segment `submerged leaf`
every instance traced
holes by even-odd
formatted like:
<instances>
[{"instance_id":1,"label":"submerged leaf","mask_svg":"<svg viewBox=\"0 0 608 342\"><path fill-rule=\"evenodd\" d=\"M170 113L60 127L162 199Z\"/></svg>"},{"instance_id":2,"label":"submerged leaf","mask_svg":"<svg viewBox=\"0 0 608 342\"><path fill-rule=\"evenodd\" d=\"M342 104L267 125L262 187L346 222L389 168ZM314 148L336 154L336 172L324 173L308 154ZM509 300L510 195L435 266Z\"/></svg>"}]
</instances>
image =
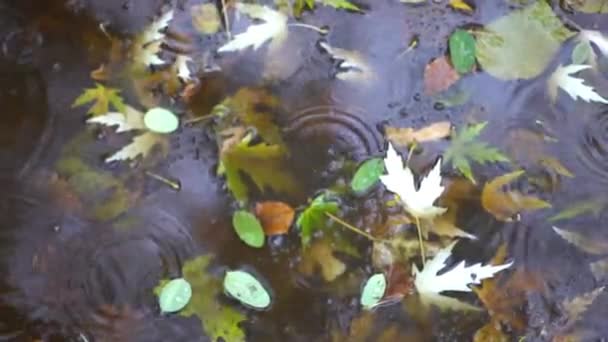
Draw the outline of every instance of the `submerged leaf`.
<instances>
[{"instance_id":1,"label":"submerged leaf","mask_svg":"<svg viewBox=\"0 0 608 342\"><path fill-rule=\"evenodd\" d=\"M104 160L108 163L115 161L123 161L135 159L140 156L145 159L156 145L161 145L166 150L167 139L161 135L151 132L147 132L133 138L132 142L121 149L109 157Z\"/></svg>"},{"instance_id":2,"label":"submerged leaf","mask_svg":"<svg viewBox=\"0 0 608 342\"><path fill-rule=\"evenodd\" d=\"M331 240L327 238L323 238L314 241L309 247L305 249L297 269L304 274L310 276L314 275L317 270L320 270L323 278L326 282L332 282L335 280L346 271L346 265L334 255L334 248Z\"/></svg>"},{"instance_id":3,"label":"submerged leaf","mask_svg":"<svg viewBox=\"0 0 608 342\"><path fill-rule=\"evenodd\" d=\"M433 61L426 65L424 72L424 84L425 94L431 96L448 89L460 79L460 75L452 66L448 61L447 57L443 56L434 59Z\"/></svg>"},{"instance_id":4,"label":"submerged leaf","mask_svg":"<svg viewBox=\"0 0 608 342\"><path fill-rule=\"evenodd\" d=\"M232 223L236 233L243 242L252 247L259 248L263 247L265 240L264 231L260 223L254 215L241 209L233 214Z\"/></svg>"},{"instance_id":5,"label":"submerged leaf","mask_svg":"<svg viewBox=\"0 0 608 342\"><path fill-rule=\"evenodd\" d=\"M451 162L453 168L458 170L468 179L475 184L475 180L473 176L471 166L469 160L482 164L497 162L507 162L510 160L497 149L489 146L484 142L478 141L479 136L486 126L488 122L481 123L462 128L459 132L452 135L452 140L451 144L445 152L444 157L446 163Z\"/></svg>"},{"instance_id":6,"label":"submerged leaf","mask_svg":"<svg viewBox=\"0 0 608 342\"><path fill-rule=\"evenodd\" d=\"M187 280L182 278L178 278L170 281L162 287L159 297L159 304L162 312L170 313L179 311L185 307L191 299L192 293L191 287Z\"/></svg>"},{"instance_id":7,"label":"submerged leaf","mask_svg":"<svg viewBox=\"0 0 608 342\"><path fill-rule=\"evenodd\" d=\"M327 199L325 195L318 195L310 204L299 216L296 223L300 230L300 235L302 243L304 246L308 245L311 240L314 233L326 227L328 223L328 218L325 213L336 214L339 209L339 205L337 202Z\"/></svg>"},{"instance_id":8,"label":"submerged leaf","mask_svg":"<svg viewBox=\"0 0 608 342\"><path fill-rule=\"evenodd\" d=\"M573 324L580 320L582 316L588 309L588 308L603 291L605 287L601 287L594 290L580 295L570 300L567 300L562 303L563 310L567 318L568 324Z\"/></svg>"},{"instance_id":9,"label":"submerged leaf","mask_svg":"<svg viewBox=\"0 0 608 342\"><path fill-rule=\"evenodd\" d=\"M565 219L569 219L588 213L598 216L602 211L605 205L604 201L595 199L590 200L586 200L579 202L575 203L571 206L563 210L549 219L552 222Z\"/></svg>"},{"instance_id":10,"label":"submerged leaf","mask_svg":"<svg viewBox=\"0 0 608 342\"><path fill-rule=\"evenodd\" d=\"M457 71L461 74L465 74L471 71L475 63L475 45L476 43L474 38L471 34L464 30L457 30L449 37L449 45L451 61L456 71Z\"/></svg>"},{"instance_id":11,"label":"submerged leaf","mask_svg":"<svg viewBox=\"0 0 608 342\"><path fill-rule=\"evenodd\" d=\"M561 237L568 242L585 252L593 255L608 254L608 241L596 238L590 237L585 236L580 233L564 230L557 227L553 227L553 230Z\"/></svg>"},{"instance_id":12,"label":"submerged leaf","mask_svg":"<svg viewBox=\"0 0 608 342\"><path fill-rule=\"evenodd\" d=\"M227 294L249 307L256 309L266 309L271 303L271 299L269 293L264 287L254 276L247 272L243 271L228 271L225 276L223 284Z\"/></svg>"},{"instance_id":13,"label":"submerged leaf","mask_svg":"<svg viewBox=\"0 0 608 342\"><path fill-rule=\"evenodd\" d=\"M256 215L260 220L265 233L268 236L286 234L289 230L294 219L295 213L292 207L285 203L273 201L257 202L255 209Z\"/></svg>"},{"instance_id":14,"label":"submerged leaf","mask_svg":"<svg viewBox=\"0 0 608 342\"><path fill-rule=\"evenodd\" d=\"M592 86L585 85L583 79L570 76L573 74L592 67L589 65L573 65L564 66L560 65L551 76L548 81L548 92L551 98L554 102L557 98L558 88L563 90L574 100L580 99L586 102L590 102L593 101L608 104L608 100L599 95Z\"/></svg>"},{"instance_id":15,"label":"submerged leaf","mask_svg":"<svg viewBox=\"0 0 608 342\"><path fill-rule=\"evenodd\" d=\"M551 207L550 204L536 197L523 194L516 190L504 191L503 187L515 180L524 174L524 170L520 170L497 177L484 185L481 197L481 202L484 209L493 215L496 219L504 221L510 221L516 215L523 211L533 211Z\"/></svg>"},{"instance_id":16,"label":"submerged leaf","mask_svg":"<svg viewBox=\"0 0 608 342\"><path fill-rule=\"evenodd\" d=\"M206 270L210 262L210 256L204 255L185 262L182 268L182 274L184 279L191 285L192 291L192 298L183 310L179 311L179 315L184 317L197 316L201 323L203 329L210 339L214 341L221 339L225 341L238 342L245 342L245 335L239 324L247 319L245 315L231 307L224 304L218 298L222 292L222 281L207 273ZM154 291L158 296L163 286L169 280L163 280Z\"/></svg>"},{"instance_id":17,"label":"submerged leaf","mask_svg":"<svg viewBox=\"0 0 608 342\"><path fill-rule=\"evenodd\" d=\"M366 161L359 167L355 173L351 182L351 188L354 192L359 194L364 193L377 183L384 171L384 164L382 158L374 158Z\"/></svg>"},{"instance_id":18,"label":"submerged leaf","mask_svg":"<svg viewBox=\"0 0 608 342\"><path fill-rule=\"evenodd\" d=\"M373 275L368 279L363 287L360 300L361 304L364 309L371 309L378 304L384 295L387 285L386 278L383 273L378 273Z\"/></svg>"},{"instance_id":19,"label":"submerged leaf","mask_svg":"<svg viewBox=\"0 0 608 342\"><path fill-rule=\"evenodd\" d=\"M206 4L193 5L191 8L192 18L192 22L195 28L201 33L209 35L216 33L220 29L221 25L220 13L214 3L204 3Z\"/></svg>"},{"instance_id":20,"label":"submerged leaf","mask_svg":"<svg viewBox=\"0 0 608 342\"><path fill-rule=\"evenodd\" d=\"M593 49L588 41L584 40L578 43L574 48L571 56L572 64L578 65L592 63L594 59L593 58L594 53Z\"/></svg>"},{"instance_id":21,"label":"submerged leaf","mask_svg":"<svg viewBox=\"0 0 608 342\"><path fill-rule=\"evenodd\" d=\"M540 75L559 48L562 42L573 35L562 23L552 10L548 3L544 1L538 1L521 10L513 11L486 26L485 30L477 34L476 56L483 69L495 77L502 79L509 80L521 78L526 79Z\"/></svg>"},{"instance_id":22,"label":"submerged leaf","mask_svg":"<svg viewBox=\"0 0 608 342\"><path fill-rule=\"evenodd\" d=\"M111 105L115 108L114 109L120 112L125 112L126 108L122 98L119 94L120 90L112 88L107 88L101 84L97 83L95 88L85 89L83 93L75 101L72 105L72 107L76 107L84 105L91 102L94 102L93 106L88 110L88 114L95 116L99 116L108 113Z\"/></svg>"},{"instance_id":23,"label":"submerged leaf","mask_svg":"<svg viewBox=\"0 0 608 342\"><path fill-rule=\"evenodd\" d=\"M417 130L407 127L408 128L385 127L386 138L396 145L401 146L408 146L414 143L419 143L437 140L450 136L451 130L451 123L448 121L439 121L441 122L436 122Z\"/></svg>"}]
</instances>

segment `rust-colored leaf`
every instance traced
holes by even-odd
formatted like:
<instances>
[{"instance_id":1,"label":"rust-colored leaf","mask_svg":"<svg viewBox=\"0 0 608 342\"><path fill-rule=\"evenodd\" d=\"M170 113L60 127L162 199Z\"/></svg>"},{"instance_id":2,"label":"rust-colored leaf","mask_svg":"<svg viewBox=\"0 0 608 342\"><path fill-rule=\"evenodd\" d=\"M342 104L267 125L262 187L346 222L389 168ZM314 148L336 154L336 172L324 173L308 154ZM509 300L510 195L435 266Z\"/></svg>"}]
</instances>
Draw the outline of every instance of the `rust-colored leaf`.
<instances>
[{"instance_id":1,"label":"rust-colored leaf","mask_svg":"<svg viewBox=\"0 0 608 342\"><path fill-rule=\"evenodd\" d=\"M425 94L431 96L448 89L448 88L459 80L460 76L456 70L455 70L444 55L434 60L425 67L424 76L424 84Z\"/></svg>"},{"instance_id":2,"label":"rust-colored leaf","mask_svg":"<svg viewBox=\"0 0 608 342\"><path fill-rule=\"evenodd\" d=\"M533 196L525 195L516 190L504 191L503 187L520 177L524 173L523 169L500 176L485 184L482 192L481 199L482 205L486 211L492 214L496 219L504 221L510 221L516 215L523 211L532 211L552 207L549 203Z\"/></svg>"},{"instance_id":3,"label":"rust-colored leaf","mask_svg":"<svg viewBox=\"0 0 608 342\"><path fill-rule=\"evenodd\" d=\"M401 263L394 263L392 266L388 274L387 288L382 302L387 301L398 300L413 293L414 289L412 273L409 264Z\"/></svg>"},{"instance_id":4,"label":"rust-colored leaf","mask_svg":"<svg viewBox=\"0 0 608 342\"><path fill-rule=\"evenodd\" d=\"M267 236L279 235L287 233L289 230L294 218L294 209L288 205L282 202L270 201L262 202L256 204L255 212L262 225L264 231Z\"/></svg>"},{"instance_id":5,"label":"rust-colored leaf","mask_svg":"<svg viewBox=\"0 0 608 342\"><path fill-rule=\"evenodd\" d=\"M420 129L416 130L413 128L407 128L385 127L385 134L390 141L397 145L406 146L410 144L436 140L448 137L451 132L451 123L448 121L439 121L441 122L436 122Z\"/></svg>"},{"instance_id":6,"label":"rust-colored leaf","mask_svg":"<svg viewBox=\"0 0 608 342\"><path fill-rule=\"evenodd\" d=\"M508 342L510 341L509 337L504 334L499 324L493 320L485 325L476 332L474 336L473 342Z\"/></svg>"}]
</instances>

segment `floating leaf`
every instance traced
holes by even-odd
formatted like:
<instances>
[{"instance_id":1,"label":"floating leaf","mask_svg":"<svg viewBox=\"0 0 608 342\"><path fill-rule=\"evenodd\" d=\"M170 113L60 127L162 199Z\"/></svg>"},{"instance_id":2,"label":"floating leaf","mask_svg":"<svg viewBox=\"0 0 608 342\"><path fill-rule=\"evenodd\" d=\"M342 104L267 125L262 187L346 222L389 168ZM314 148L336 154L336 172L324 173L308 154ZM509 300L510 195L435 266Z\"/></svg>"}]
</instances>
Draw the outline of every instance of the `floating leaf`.
<instances>
[{"instance_id":1,"label":"floating leaf","mask_svg":"<svg viewBox=\"0 0 608 342\"><path fill-rule=\"evenodd\" d=\"M431 232L439 236L456 237L466 238L471 239L476 239L475 236L462 230L455 225L456 219L456 210L449 210L441 216L436 217L431 220L421 220L421 230L423 237L428 238L428 233Z\"/></svg>"},{"instance_id":2,"label":"floating leaf","mask_svg":"<svg viewBox=\"0 0 608 342\"><path fill-rule=\"evenodd\" d=\"M557 227L553 227L553 230L561 237L568 242L572 244L583 251L587 253L597 255L604 254L608 254L608 241L592 237L587 237L581 233L573 232L561 229Z\"/></svg>"},{"instance_id":3,"label":"floating leaf","mask_svg":"<svg viewBox=\"0 0 608 342\"><path fill-rule=\"evenodd\" d=\"M155 146L161 145L165 151L167 147L167 139L161 135L151 132L147 132L133 138L132 142L121 149L109 157L104 160L108 163L115 161L123 161L135 159L140 156L145 159Z\"/></svg>"},{"instance_id":4,"label":"floating leaf","mask_svg":"<svg viewBox=\"0 0 608 342\"><path fill-rule=\"evenodd\" d=\"M191 285L192 291L192 297L188 304L178 314L179 316L188 317L195 315L201 321L202 329L212 341L220 340L235 342L245 342L245 335L239 324L247 319L245 315L231 307L226 305L218 298L222 293L222 281L207 273L206 270L211 260L209 256L203 255L186 261L182 268L182 274L184 279ZM164 285L169 280L162 280L159 285L155 288L154 293L159 296Z\"/></svg>"},{"instance_id":5,"label":"floating leaf","mask_svg":"<svg viewBox=\"0 0 608 342\"><path fill-rule=\"evenodd\" d=\"M300 235L303 245L308 245L314 233L318 230L325 228L328 223L328 218L325 213L336 214L339 209L339 205L337 202L327 199L325 195L320 195L313 200L310 204L299 216L296 222L297 225L300 229Z\"/></svg>"},{"instance_id":6,"label":"floating leaf","mask_svg":"<svg viewBox=\"0 0 608 342\"><path fill-rule=\"evenodd\" d=\"M246 211L241 210L234 213L232 220L233 227L241 240L251 247L259 248L263 247L265 240L264 231L260 223L254 215Z\"/></svg>"},{"instance_id":7,"label":"floating leaf","mask_svg":"<svg viewBox=\"0 0 608 342\"><path fill-rule=\"evenodd\" d=\"M549 220L553 222L560 220L569 219L588 213L598 216L602 211L605 205L602 200L593 199L591 200L586 200L576 203L553 216Z\"/></svg>"},{"instance_id":8,"label":"floating leaf","mask_svg":"<svg viewBox=\"0 0 608 342\"><path fill-rule=\"evenodd\" d=\"M263 23L249 26L245 32L238 34L229 42L218 49L220 53L224 52L237 51L251 47L255 50L268 41L271 41L269 48L271 51L275 50L283 44L288 35L287 20L287 16L266 6L251 4L237 3L235 7L238 11L256 19L264 21Z\"/></svg>"},{"instance_id":9,"label":"floating leaf","mask_svg":"<svg viewBox=\"0 0 608 342\"><path fill-rule=\"evenodd\" d=\"M85 121L90 124L99 124L107 126L116 126L116 133L120 133L133 130L141 130L146 128L144 124L143 117L144 114L130 106L125 106L124 114L117 112L110 112L106 114L93 117Z\"/></svg>"},{"instance_id":10,"label":"floating leaf","mask_svg":"<svg viewBox=\"0 0 608 342\"><path fill-rule=\"evenodd\" d=\"M474 38L471 34L464 30L457 30L449 37L449 45L451 61L456 71L457 71L461 74L465 74L471 71L475 63L475 45L476 43Z\"/></svg>"},{"instance_id":11,"label":"floating leaf","mask_svg":"<svg viewBox=\"0 0 608 342\"><path fill-rule=\"evenodd\" d=\"M473 12L473 8L468 3L463 0L450 0L449 5L451 7L457 10L459 10L469 13Z\"/></svg>"},{"instance_id":12,"label":"floating leaf","mask_svg":"<svg viewBox=\"0 0 608 342\"><path fill-rule=\"evenodd\" d=\"M577 43L572 52L571 59L573 64L577 65L590 63L593 54L593 49L588 41L584 40Z\"/></svg>"},{"instance_id":13,"label":"floating leaf","mask_svg":"<svg viewBox=\"0 0 608 342\"><path fill-rule=\"evenodd\" d=\"M137 36L133 45L134 52L133 52L136 68L142 65L147 67L154 65L160 65L166 63L156 55L160 52L162 43L165 38L165 33L160 32L168 27L174 16L174 11L170 10L163 14L149 25L141 34Z\"/></svg>"},{"instance_id":14,"label":"floating leaf","mask_svg":"<svg viewBox=\"0 0 608 342\"><path fill-rule=\"evenodd\" d=\"M453 168L458 170L468 179L475 184L475 180L473 176L469 159L481 164L496 162L507 162L510 160L497 149L477 140L479 136L486 126L488 122L481 123L462 128L458 133L452 135L452 141L450 146L445 152L444 157L446 163L451 162Z\"/></svg>"},{"instance_id":15,"label":"floating leaf","mask_svg":"<svg viewBox=\"0 0 608 342\"><path fill-rule=\"evenodd\" d=\"M567 324L571 325L575 323L581 319L583 314L588 310L588 308L603 291L605 287L600 287L596 289L586 293L584 293L570 300L567 300L562 303L563 310L566 316L567 320Z\"/></svg>"},{"instance_id":16,"label":"floating leaf","mask_svg":"<svg viewBox=\"0 0 608 342\"><path fill-rule=\"evenodd\" d=\"M88 110L88 114L95 116L99 116L108 113L111 105L115 108L114 109L120 112L124 112L126 108L122 98L119 94L120 90L112 88L108 88L96 82L96 87L94 88L85 89L83 93L75 101L72 105L72 107L76 107L84 105L91 102L94 102L93 106Z\"/></svg>"},{"instance_id":17,"label":"floating leaf","mask_svg":"<svg viewBox=\"0 0 608 342\"><path fill-rule=\"evenodd\" d=\"M388 140L389 140L394 144L400 146L408 146L414 143L419 143L437 140L450 136L451 130L451 123L448 121L439 121L441 122L436 122L417 130L408 127L408 128L385 127L385 134Z\"/></svg>"},{"instance_id":18,"label":"floating leaf","mask_svg":"<svg viewBox=\"0 0 608 342\"><path fill-rule=\"evenodd\" d=\"M447 57L442 56L433 60L433 61L426 65L424 72L424 84L425 94L431 96L448 89L460 79L460 75L452 66L448 61Z\"/></svg>"},{"instance_id":19,"label":"floating leaf","mask_svg":"<svg viewBox=\"0 0 608 342\"><path fill-rule=\"evenodd\" d=\"M245 305L257 309L266 309L271 303L271 299L269 293L259 281L252 275L244 271L227 271L223 283L225 292Z\"/></svg>"},{"instance_id":20,"label":"floating leaf","mask_svg":"<svg viewBox=\"0 0 608 342\"><path fill-rule=\"evenodd\" d=\"M188 281L182 278L178 278L170 281L163 286L159 296L159 304L162 312L170 313L179 311L185 307L191 299L192 293L192 289Z\"/></svg>"},{"instance_id":21,"label":"floating leaf","mask_svg":"<svg viewBox=\"0 0 608 342\"><path fill-rule=\"evenodd\" d=\"M598 102L608 104L608 100L599 95L592 86L585 85L583 79L570 76L573 74L592 67L589 65L573 65L564 66L560 65L551 76L547 82L548 92L550 97L554 102L557 98L558 90L559 87L563 90L574 100L580 99L586 102Z\"/></svg>"},{"instance_id":22,"label":"floating leaf","mask_svg":"<svg viewBox=\"0 0 608 342\"><path fill-rule=\"evenodd\" d=\"M533 196L525 195L516 190L506 191L503 190L504 187L524 174L524 170L520 170L497 177L485 184L482 192L481 199L482 205L486 211L492 214L496 219L504 221L510 221L516 215L523 211L533 211L546 208L551 208L550 204Z\"/></svg>"},{"instance_id":23,"label":"floating leaf","mask_svg":"<svg viewBox=\"0 0 608 342\"><path fill-rule=\"evenodd\" d=\"M483 69L493 76L502 79L509 80L521 78L526 79L538 76L545 68L564 41L573 35L553 12L549 4L544 1L538 1L533 4L521 10L512 11L507 15L498 19L486 26L485 31L481 31L477 35L476 56Z\"/></svg>"},{"instance_id":24,"label":"floating leaf","mask_svg":"<svg viewBox=\"0 0 608 342\"><path fill-rule=\"evenodd\" d=\"M221 21L219 12L215 4L211 3L202 4L191 6L192 22L195 28L201 33L208 35L216 33L220 29L221 25Z\"/></svg>"},{"instance_id":25,"label":"floating leaf","mask_svg":"<svg viewBox=\"0 0 608 342\"><path fill-rule=\"evenodd\" d=\"M360 11L359 7L346 0L317 0L315 1L324 5L332 7L338 9L342 9L354 11Z\"/></svg>"},{"instance_id":26,"label":"floating leaf","mask_svg":"<svg viewBox=\"0 0 608 342\"><path fill-rule=\"evenodd\" d=\"M368 81L375 78L375 74L363 55L356 51L352 51L331 46L325 42L321 42L320 45L325 51L331 55L332 59L341 61L338 65L339 70L335 77L344 81Z\"/></svg>"},{"instance_id":27,"label":"floating leaf","mask_svg":"<svg viewBox=\"0 0 608 342\"><path fill-rule=\"evenodd\" d=\"M285 203L273 201L258 202L255 209L256 215L260 220L265 233L268 236L278 235L287 233L294 219L295 213L292 207Z\"/></svg>"},{"instance_id":28,"label":"floating leaf","mask_svg":"<svg viewBox=\"0 0 608 342\"><path fill-rule=\"evenodd\" d=\"M163 108L157 107L151 109L147 111L144 117L144 124L149 130L153 132L165 134L174 132L179 126L179 121L176 115L170 111Z\"/></svg>"},{"instance_id":29,"label":"floating leaf","mask_svg":"<svg viewBox=\"0 0 608 342\"><path fill-rule=\"evenodd\" d=\"M384 295L386 290L387 284L385 275L382 273L378 273L371 276L366 282L363 288L360 300L361 304L364 309L371 309L378 304Z\"/></svg>"},{"instance_id":30,"label":"floating leaf","mask_svg":"<svg viewBox=\"0 0 608 342\"><path fill-rule=\"evenodd\" d=\"M374 158L366 161L359 167L355 173L351 182L351 188L354 192L359 194L364 193L377 183L384 171L384 164L382 158Z\"/></svg>"},{"instance_id":31,"label":"floating leaf","mask_svg":"<svg viewBox=\"0 0 608 342\"><path fill-rule=\"evenodd\" d=\"M189 82L193 80L192 74L188 65L188 63L193 61L191 57L185 55L179 54L176 58L174 63L172 67L174 75L184 82Z\"/></svg>"},{"instance_id":32,"label":"floating leaf","mask_svg":"<svg viewBox=\"0 0 608 342\"><path fill-rule=\"evenodd\" d=\"M317 270L320 270L323 278L326 282L332 282L335 280L346 271L346 265L340 260L334 256L334 250L331 239L324 238L323 239L315 240L309 247L304 250L301 260L298 266L298 270L302 273L309 276L314 275Z\"/></svg>"},{"instance_id":33,"label":"floating leaf","mask_svg":"<svg viewBox=\"0 0 608 342\"><path fill-rule=\"evenodd\" d=\"M511 342L511 338L504 333L503 332L500 325L492 321L486 324L481 328L477 330L474 336L473 342Z\"/></svg>"}]
</instances>

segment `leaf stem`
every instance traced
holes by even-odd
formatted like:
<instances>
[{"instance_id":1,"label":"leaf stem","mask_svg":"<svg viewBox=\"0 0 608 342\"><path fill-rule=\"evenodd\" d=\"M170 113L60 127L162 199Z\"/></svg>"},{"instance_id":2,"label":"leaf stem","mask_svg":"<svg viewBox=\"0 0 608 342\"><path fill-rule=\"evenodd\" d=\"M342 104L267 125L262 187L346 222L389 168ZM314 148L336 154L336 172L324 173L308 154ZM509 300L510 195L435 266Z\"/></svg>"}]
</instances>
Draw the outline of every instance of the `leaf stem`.
<instances>
[{"instance_id":1,"label":"leaf stem","mask_svg":"<svg viewBox=\"0 0 608 342\"><path fill-rule=\"evenodd\" d=\"M346 228L360 235L365 237L370 240L376 242L383 242L383 240L379 239L348 223L328 212L325 212L326 215L336 222L340 224Z\"/></svg>"},{"instance_id":2,"label":"leaf stem","mask_svg":"<svg viewBox=\"0 0 608 342\"><path fill-rule=\"evenodd\" d=\"M150 177L158 181L167 185L176 191L180 191L181 189L181 185L179 182L173 181L167 178L157 174L150 171L145 171L145 174Z\"/></svg>"},{"instance_id":3,"label":"leaf stem","mask_svg":"<svg viewBox=\"0 0 608 342\"><path fill-rule=\"evenodd\" d=\"M418 238L420 248L422 265L424 267L426 261L425 258L425 253L420 224L420 220L418 216L414 216L416 221L416 225Z\"/></svg>"},{"instance_id":4,"label":"leaf stem","mask_svg":"<svg viewBox=\"0 0 608 342\"><path fill-rule=\"evenodd\" d=\"M299 23L291 23L286 26L291 27L300 27L310 29L315 31L323 35L327 34L329 31L330 30L320 28L316 26L307 24Z\"/></svg>"},{"instance_id":5,"label":"leaf stem","mask_svg":"<svg viewBox=\"0 0 608 342\"><path fill-rule=\"evenodd\" d=\"M185 124L192 124L209 119L213 117L215 115L211 114L207 114L209 115L205 115L198 117L194 118L185 120L182 122Z\"/></svg>"}]
</instances>

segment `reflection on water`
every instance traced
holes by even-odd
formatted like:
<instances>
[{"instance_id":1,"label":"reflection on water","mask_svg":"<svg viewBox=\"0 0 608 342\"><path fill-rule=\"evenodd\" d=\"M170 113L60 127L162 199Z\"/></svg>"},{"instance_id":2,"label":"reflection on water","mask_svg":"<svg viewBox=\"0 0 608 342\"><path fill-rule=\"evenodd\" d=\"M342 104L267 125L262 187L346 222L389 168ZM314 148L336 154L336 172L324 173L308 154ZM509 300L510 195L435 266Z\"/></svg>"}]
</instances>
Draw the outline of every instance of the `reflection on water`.
<instances>
[{"instance_id":1,"label":"reflection on water","mask_svg":"<svg viewBox=\"0 0 608 342\"><path fill-rule=\"evenodd\" d=\"M487 320L485 313L473 314L434 312L430 317L419 311L414 298L362 314L358 302L361 283L373 270L364 257L372 252L366 240L356 239L350 248L335 247L347 270L334 284L301 271L300 242L296 232L269 239L267 248L256 250L243 245L231 229L230 214L237 207L217 173L219 161L214 132L206 120L184 126L169 138L170 150L166 159L155 156L140 164L103 164L103 156L123 145L126 138L108 134L109 130L86 128L82 111L70 106L83 89L91 86L90 72L129 49L130 38L171 6L163 1L8 1L0 4L0 102L4 107L0 127L0 252L0 341L207 341L210 327L201 325L199 318L160 314L152 291L161 278L180 277L185 262L205 253L214 257L207 272L218 279L226 269L251 268L271 285L275 303L268 312L253 312L220 295L211 299L213 305L234 307L248 318L241 326L251 341L467 341ZM577 112L567 113L568 120L559 119L563 113L538 94L547 80L502 82L481 73L466 76L462 84L474 94L466 106L436 106L435 99L421 95L425 63L446 51L445 36L461 24L486 22L510 10L503 4L479 1L474 15L456 14L438 2L409 7L394 1L360 1L368 14L354 14L323 8L307 14L309 24L333 26L325 39L333 46L360 52L376 76L372 82L362 85L338 79L336 65L309 34L294 29L285 49L299 53L290 67L269 68L286 79L271 80L260 54L218 55L214 52L224 40L223 32L203 37L193 29L187 10L199 0L179 0L174 6L176 13L161 49L163 58L174 61L177 54L192 55L198 83L182 93L175 90L183 86L160 71L155 79L135 79L108 66L107 75L129 103L169 106L181 115L202 117L241 87L263 84L281 104L274 114L290 152L289 165L311 197L332 184L344 187L347 181L343 171L372 156L381 156L384 149L383 126L416 127L446 119L456 125L469 121L490 121L485 139L509 152L513 162L527 170L529 179L509 185L508 189L551 199L552 210L522 215L519 222L499 222L483 212L478 200L462 199L456 223L477 235L484 244L464 243L456 253L481 263L492 258L495 248L505 241L517 266L543 277L543 291L533 292L518 309L529 318L523 330L512 333L548 340L561 324L558 307L564 300L603 285L591 272L580 267L603 256L587 256L553 233L548 218L580 201L597 198L605 208L605 186L608 181L608 114L598 106L588 110L598 112L577 120ZM385 231L387 193L377 188L367 194L347 199L345 214L350 222L373 231ZM582 320L585 342L608 336L601 305ZM558 222L569 228L584 224L586 236L604 238L602 214ZM283 198L279 193L259 191L252 197L285 201L298 208L306 206L306 199ZM485 181L503 173L502 166L485 168L478 180ZM574 16L579 25L594 24L598 18ZM420 159L431 160L442 146L440 142ZM407 46L413 36L421 42L412 52ZM546 156L558 158L576 178ZM180 183L179 192L166 185L173 180ZM147 177L143 171L152 171L161 177ZM118 45L110 36L126 37Z\"/></svg>"}]
</instances>

